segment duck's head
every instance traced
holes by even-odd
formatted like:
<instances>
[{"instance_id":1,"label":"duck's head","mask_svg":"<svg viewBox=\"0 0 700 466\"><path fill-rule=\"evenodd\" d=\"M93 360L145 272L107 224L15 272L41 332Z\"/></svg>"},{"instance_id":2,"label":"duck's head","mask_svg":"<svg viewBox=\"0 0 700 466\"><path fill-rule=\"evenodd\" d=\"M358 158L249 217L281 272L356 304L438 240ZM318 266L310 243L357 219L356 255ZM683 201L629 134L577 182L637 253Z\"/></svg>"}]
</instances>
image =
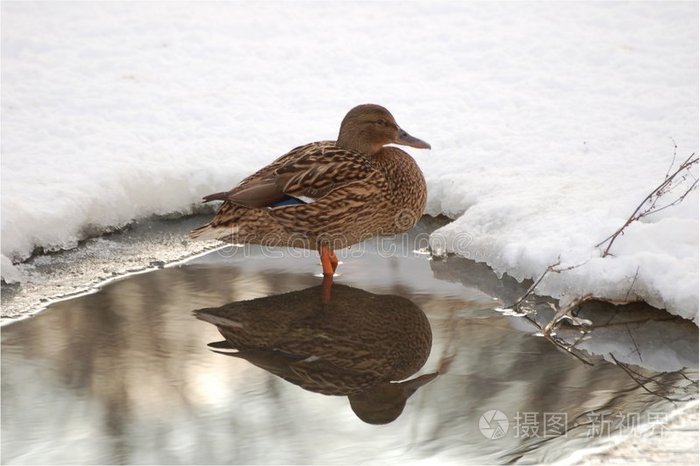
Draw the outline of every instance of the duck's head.
<instances>
[{"instance_id":1,"label":"duck's head","mask_svg":"<svg viewBox=\"0 0 700 466\"><path fill-rule=\"evenodd\" d=\"M336 143L339 147L360 152L371 155L376 153L384 146L391 143L425 149L432 148L428 143L412 136L398 126L394 118L386 108L373 104L365 104L357 106L350 110L342 121L338 138Z\"/></svg>"},{"instance_id":2,"label":"duck's head","mask_svg":"<svg viewBox=\"0 0 700 466\"><path fill-rule=\"evenodd\" d=\"M439 373L430 373L400 383L384 382L377 385L366 391L349 395L348 398L352 409L361 420L370 424L386 424L392 422L402 413L408 398L412 395L421 387L437 377Z\"/></svg>"}]
</instances>

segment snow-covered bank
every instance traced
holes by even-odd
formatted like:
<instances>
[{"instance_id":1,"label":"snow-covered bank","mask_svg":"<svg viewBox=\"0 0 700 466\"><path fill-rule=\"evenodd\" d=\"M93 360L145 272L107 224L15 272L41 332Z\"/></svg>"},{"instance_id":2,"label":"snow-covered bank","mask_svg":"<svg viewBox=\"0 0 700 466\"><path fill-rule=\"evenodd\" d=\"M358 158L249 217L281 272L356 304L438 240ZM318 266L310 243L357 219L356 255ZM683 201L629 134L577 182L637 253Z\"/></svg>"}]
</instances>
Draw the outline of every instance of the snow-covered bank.
<instances>
[{"instance_id":1,"label":"snow-covered bank","mask_svg":"<svg viewBox=\"0 0 700 466\"><path fill-rule=\"evenodd\" d=\"M594 245L620 226L642 198L666 174L676 140L680 159L698 149L698 7L696 3L451 3L428 1L412 3L237 2L233 3L2 3L2 255L16 261L27 257L35 247L69 247L86 235L149 215L190 211L203 194L226 189L260 165L301 143L334 137L344 112L360 102L385 104L408 131L432 143L432 153L414 152L429 182L429 214L444 213L458 219L440 232L448 239L460 234L461 242L446 241L447 248L520 278L537 276L559 257L563 264L583 262L595 255ZM697 191L682 204L633 225L614 247L615 258L593 259L577 270L548 277L539 290L559 297L584 292L613 296L627 292L639 267L633 292L651 303L698 322L698 202ZM11 278L12 268L3 259L3 277Z\"/></svg>"},{"instance_id":2,"label":"snow-covered bank","mask_svg":"<svg viewBox=\"0 0 700 466\"><path fill-rule=\"evenodd\" d=\"M430 243L434 250L456 253L471 259L485 262L498 273L506 273L519 280L539 277L550 265L559 264L560 273L548 273L535 292L567 301L587 294L616 301L641 299L653 305L697 322L698 302L698 192L680 204L630 224L616 240L611 250L612 255L602 258L602 249L594 246L623 226L638 204L663 178L665 170L658 171L656 183L650 174L636 173L633 166L625 173L625 161L618 161L619 168L588 173L559 173L555 176L540 175L519 177L515 174L491 180L492 194L486 193L458 219L434 233ZM678 189L664 198L660 205L666 205L682 194L684 190ZM443 192L442 200L455 196L463 184L457 183L449 193ZM429 209L438 213L444 207L438 195ZM646 189L640 185L639 179L649 180ZM534 183L540 186L519 187L521 183ZM440 193L440 181L434 191Z\"/></svg>"}]
</instances>

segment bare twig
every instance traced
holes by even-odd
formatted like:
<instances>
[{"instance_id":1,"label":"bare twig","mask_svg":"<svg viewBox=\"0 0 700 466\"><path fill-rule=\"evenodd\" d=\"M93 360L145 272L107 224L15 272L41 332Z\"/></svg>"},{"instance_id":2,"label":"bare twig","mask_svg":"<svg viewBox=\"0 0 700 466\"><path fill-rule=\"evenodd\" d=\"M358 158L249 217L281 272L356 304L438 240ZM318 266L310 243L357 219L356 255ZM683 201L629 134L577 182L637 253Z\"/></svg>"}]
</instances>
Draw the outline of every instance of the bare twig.
<instances>
[{"instance_id":1,"label":"bare twig","mask_svg":"<svg viewBox=\"0 0 700 466\"><path fill-rule=\"evenodd\" d=\"M630 294L635 284L639 274L639 265L637 268L631 284L625 296L625 301L628 301L629 297Z\"/></svg>"},{"instance_id":2,"label":"bare twig","mask_svg":"<svg viewBox=\"0 0 700 466\"><path fill-rule=\"evenodd\" d=\"M530 296L545 277L545 276L551 272L555 273L559 273L575 269L584 265L590 261L590 258L581 263L562 268L559 268L560 264L560 259L558 259L556 263L549 265L545 270L520 298L513 303L508 308L520 311L520 305Z\"/></svg>"},{"instance_id":3,"label":"bare twig","mask_svg":"<svg viewBox=\"0 0 700 466\"><path fill-rule=\"evenodd\" d=\"M582 356L574 352L575 347L572 345L568 346L562 343L557 339L550 336L545 337L556 346L573 356L583 363L589 366L594 366L594 364Z\"/></svg>"},{"instance_id":4,"label":"bare twig","mask_svg":"<svg viewBox=\"0 0 700 466\"><path fill-rule=\"evenodd\" d=\"M659 212L665 209L676 205L682 202L689 193L697 189L698 185L698 180L696 179L692 185L678 198L670 203L660 208L656 208L652 211L648 212L647 216Z\"/></svg>"},{"instance_id":5,"label":"bare twig","mask_svg":"<svg viewBox=\"0 0 700 466\"><path fill-rule=\"evenodd\" d=\"M549 273L553 271L560 263L559 259L555 264L550 264L547 268L540 276L528 289L521 297L512 304L509 308L519 310L521 303L531 295L539 284L545 277Z\"/></svg>"},{"instance_id":6,"label":"bare twig","mask_svg":"<svg viewBox=\"0 0 700 466\"><path fill-rule=\"evenodd\" d=\"M578 297L569 303L566 307L558 309L555 313L554 317L550 321L544 328L543 333L547 335L551 334L557 324L562 320L567 317L574 321L574 317L571 313L582 304L587 301L594 297L590 294L586 294L586 295Z\"/></svg>"},{"instance_id":7,"label":"bare twig","mask_svg":"<svg viewBox=\"0 0 700 466\"><path fill-rule=\"evenodd\" d=\"M629 328L629 325L625 325L625 329L632 342L634 346L635 351L639 359L640 363L643 363L643 359L638 345L631 332Z\"/></svg>"},{"instance_id":8,"label":"bare twig","mask_svg":"<svg viewBox=\"0 0 700 466\"><path fill-rule=\"evenodd\" d=\"M673 185L674 180L680 173L689 171L692 166L698 163L698 157L693 153L680 165L676 171L671 174L667 174L663 182L655 188L645 197L626 221L620 228L595 246L600 247L607 243L606 247L602 254L603 257L610 255L610 249L617 238L624 233L625 228L634 222L645 216L676 204L680 202L692 191L697 188L697 181L681 196L666 206L656 209L656 202L665 194L670 191L671 187L675 188L677 185ZM647 203L651 204L645 209Z\"/></svg>"},{"instance_id":9,"label":"bare twig","mask_svg":"<svg viewBox=\"0 0 700 466\"><path fill-rule=\"evenodd\" d=\"M616 359L612 353L608 353L615 363L619 367L640 387L647 392L651 394L662 398L670 402L681 402L686 401L681 399L674 399L653 391L648 388L635 376L635 372L628 368L626 364L623 363Z\"/></svg>"},{"instance_id":10,"label":"bare twig","mask_svg":"<svg viewBox=\"0 0 700 466\"><path fill-rule=\"evenodd\" d=\"M693 191L698 188L698 180L689 170L700 161L694 153L684 160L675 171L671 174L677 155L677 143L671 138L674 145L673 157L665 176L664 181L653 189L640 203L634 211L621 227L595 246L600 247L608 243L601 254L602 258L611 255L610 251L614 242L630 224L646 216L663 210L680 203ZM537 327L548 340L588 364L592 364L572 351L583 337L579 338L572 345L567 346L556 339L554 331L563 319L568 318L575 323L582 322L572 314L584 302L594 300L606 301L615 304L630 303L630 295L639 276L639 266L635 274L622 302L596 297L590 294L577 297L563 308L557 305L552 305L555 312L553 317L543 328L533 319L526 315L524 317ZM561 258L558 258L557 262L549 265L520 298L507 308L522 312L522 305L534 292L548 274L552 272L559 273L575 269L589 262L591 258L582 263L560 268ZM657 207L659 200L666 194L686 183L689 176L695 181L679 196L664 206ZM632 339L641 362L641 356L637 343ZM616 311L606 325L610 325L618 311Z\"/></svg>"},{"instance_id":11,"label":"bare twig","mask_svg":"<svg viewBox=\"0 0 700 466\"><path fill-rule=\"evenodd\" d=\"M666 382L658 380L663 377L667 373L657 373L651 376L646 376L637 371L633 370L631 366L627 364L627 369L636 376L639 381L643 381L645 383L654 383L661 386L672 388L676 388L679 386L677 384L670 382ZM676 372L683 377L682 371Z\"/></svg>"},{"instance_id":12,"label":"bare twig","mask_svg":"<svg viewBox=\"0 0 700 466\"><path fill-rule=\"evenodd\" d=\"M577 347L577 345L583 341L585 341L586 338L590 332L581 332L581 334L577 339L576 338L572 344L571 342L570 348L573 349Z\"/></svg>"},{"instance_id":13,"label":"bare twig","mask_svg":"<svg viewBox=\"0 0 700 466\"><path fill-rule=\"evenodd\" d=\"M682 370L678 372L680 375L692 384L697 386L699 383L699 381L690 379L683 371L684 370Z\"/></svg>"},{"instance_id":14,"label":"bare twig","mask_svg":"<svg viewBox=\"0 0 700 466\"><path fill-rule=\"evenodd\" d=\"M530 322L533 326L537 328L545 339L556 346L558 348L573 356L583 363L590 366L594 366L594 364L575 352L575 345L579 343L578 339L573 345L567 345L564 340L561 340L553 335L545 334L542 326L536 321L529 316L525 315L524 318Z\"/></svg>"},{"instance_id":15,"label":"bare twig","mask_svg":"<svg viewBox=\"0 0 700 466\"><path fill-rule=\"evenodd\" d=\"M672 160L666 173L665 179L666 178L668 178L672 168L675 163L675 162L677 155L677 144L674 138L670 136L670 138L673 143L674 147Z\"/></svg>"}]
</instances>

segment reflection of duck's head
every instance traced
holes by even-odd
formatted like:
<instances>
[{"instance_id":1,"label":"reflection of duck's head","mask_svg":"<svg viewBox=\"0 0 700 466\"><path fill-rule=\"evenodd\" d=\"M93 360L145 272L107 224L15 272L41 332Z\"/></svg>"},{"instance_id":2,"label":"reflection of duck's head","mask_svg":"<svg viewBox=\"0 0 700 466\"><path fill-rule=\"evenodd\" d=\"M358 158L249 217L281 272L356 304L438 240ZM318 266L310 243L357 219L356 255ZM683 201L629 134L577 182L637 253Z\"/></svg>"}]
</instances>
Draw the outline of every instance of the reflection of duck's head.
<instances>
[{"instance_id":1,"label":"reflection of duck's head","mask_svg":"<svg viewBox=\"0 0 700 466\"><path fill-rule=\"evenodd\" d=\"M320 286L290 293L228 304L219 308L203 309L195 312L197 317L216 326L227 341L209 345L219 349L237 350L230 355L243 359L305 389L323 394L348 396L353 409L360 418L371 423L386 423L396 418L402 411L407 399L421 386L434 378L434 374L399 383L390 383L408 378L422 367L431 351L432 335L427 318L420 308L406 298L388 295L377 295L343 285L334 285L332 302L325 306L319 300Z\"/></svg>"},{"instance_id":2,"label":"reflection of duck's head","mask_svg":"<svg viewBox=\"0 0 700 466\"><path fill-rule=\"evenodd\" d=\"M408 398L422 386L437 377L438 373L432 373L423 375L413 379L398 383L384 382L366 391L350 395L348 397L351 407L357 416L366 423L373 424L386 424L392 422L402 413Z\"/></svg>"}]
</instances>

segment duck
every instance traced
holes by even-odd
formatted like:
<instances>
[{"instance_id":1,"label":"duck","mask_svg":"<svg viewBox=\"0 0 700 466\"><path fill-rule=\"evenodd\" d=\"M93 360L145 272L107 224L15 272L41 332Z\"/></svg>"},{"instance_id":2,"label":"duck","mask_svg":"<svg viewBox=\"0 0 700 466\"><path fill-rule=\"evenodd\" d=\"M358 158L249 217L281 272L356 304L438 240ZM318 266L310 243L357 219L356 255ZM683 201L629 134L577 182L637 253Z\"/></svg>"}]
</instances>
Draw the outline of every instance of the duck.
<instances>
[{"instance_id":1,"label":"duck","mask_svg":"<svg viewBox=\"0 0 700 466\"><path fill-rule=\"evenodd\" d=\"M422 369L431 352L432 332L427 316L416 304L402 296L377 294L337 283L333 292L338 298L327 306L322 305L317 298L320 286L193 311L195 317L204 322L215 325L225 340L208 343L213 352L241 359L306 390L324 395L348 397L351 408L362 421L372 424L385 424L393 421L402 413L408 399L420 388L440 375L438 371L412 377Z\"/></svg>"},{"instance_id":2,"label":"duck","mask_svg":"<svg viewBox=\"0 0 700 466\"><path fill-rule=\"evenodd\" d=\"M411 229L422 216L427 196L427 188L423 174L413 157L395 145L401 145L421 149L431 149L430 144L411 135L401 128L388 110L378 104L363 104L352 108L344 117L336 140L313 142L293 149L246 178L231 190L208 195L203 198L204 202L223 201L209 223L193 230L190 237L202 240L216 240L237 244L255 244L310 249L319 251L325 284L330 283L339 263L335 251L374 237L398 234Z\"/></svg>"}]
</instances>

